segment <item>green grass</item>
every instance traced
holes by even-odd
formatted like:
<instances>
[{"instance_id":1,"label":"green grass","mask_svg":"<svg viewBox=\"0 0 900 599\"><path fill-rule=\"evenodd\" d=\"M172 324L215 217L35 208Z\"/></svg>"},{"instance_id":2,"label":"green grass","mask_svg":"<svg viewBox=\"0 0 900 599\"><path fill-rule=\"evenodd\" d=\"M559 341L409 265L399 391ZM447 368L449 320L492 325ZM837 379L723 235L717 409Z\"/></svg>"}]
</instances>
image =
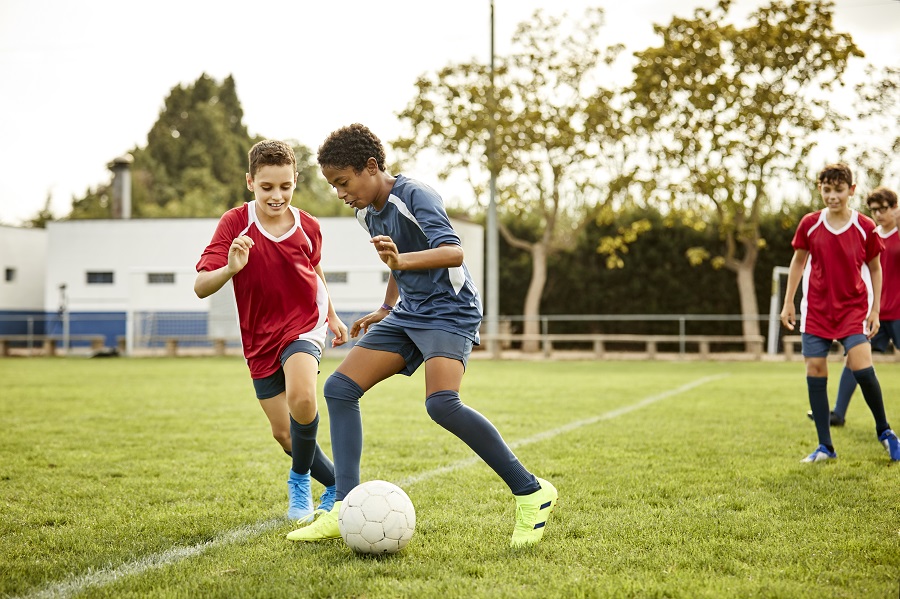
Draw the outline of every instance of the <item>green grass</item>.
<instances>
[{"instance_id":1,"label":"green grass","mask_svg":"<svg viewBox=\"0 0 900 599\"><path fill-rule=\"evenodd\" d=\"M340 542L293 544L283 538L293 527L285 520L288 459L271 438L242 360L233 358L117 359L0 359L0 596L171 597L753 597L896 597L900 586L898 489L900 474L875 438L871 415L857 393L844 428L832 431L840 457L834 464L799 465L817 442L807 409L804 373L801 363L529 362L471 361L462 392L464 401L490 418L529 469L556 484L561 498L541 545L518 552L508 548L515 506L504 484L457 440L430 421L423 407L423 375L388 379L362 398L366 445L362 466L363 479L387 479L403 486L417 507L417 531L407 549L391 557L358 557ZM877 367L891 415L900 428L900 369L888 364ZM321 443L330 452L327 413L322 399ZM325 360L319 385L337 364ZM675 389L720 375L674 394Z\"/></svg>"}]
</instances>

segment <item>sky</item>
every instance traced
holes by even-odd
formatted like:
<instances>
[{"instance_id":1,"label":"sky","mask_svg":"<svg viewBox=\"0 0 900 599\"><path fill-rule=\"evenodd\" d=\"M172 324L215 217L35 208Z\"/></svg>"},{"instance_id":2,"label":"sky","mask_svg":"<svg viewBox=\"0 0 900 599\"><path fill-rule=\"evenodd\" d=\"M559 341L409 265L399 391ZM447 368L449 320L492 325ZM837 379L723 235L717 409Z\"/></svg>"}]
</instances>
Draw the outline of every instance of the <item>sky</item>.
<instances>
[{"instance_id":1,"label":"sky","mask_svg":"<svg viewBox=\"0 0 900 599\"><path fill-rule=\"evenodd\" d=\"M364 123L386 142L404 133L396 115L413 99L415 79L451 64L475 59L487 63L490 56L490 0L459 0L449 3L420 0L252 0L133 0L0 0L0 164L5 166L0 182L0 224L17 225L36 215L47 203L56 218L68 214L73 198L110 181L109 162L136 146L143 147L172 87L193 83L203 72L219 81L233 74L247 127L252 135L295 140L315 150L330 131L354 122ZM588 6L604 7L607 22L600 35L601 44L624 43L630 52L658 44L652 25L668 23L674 15L689 17L697 7L711 6L714 0L553 0L494 0L494 39L496 55L508 54L515 27L539 9L550 15L581 15ZM835 0L837 30L849 33L868 56L858 64L900 65L900 0ZM737 0L731 14L743 19L767 1ZM465 202L465 190L441 190L447 202ZM433 184L437 182L426 166L412 175Z\"/></svg>"}]
</instances>

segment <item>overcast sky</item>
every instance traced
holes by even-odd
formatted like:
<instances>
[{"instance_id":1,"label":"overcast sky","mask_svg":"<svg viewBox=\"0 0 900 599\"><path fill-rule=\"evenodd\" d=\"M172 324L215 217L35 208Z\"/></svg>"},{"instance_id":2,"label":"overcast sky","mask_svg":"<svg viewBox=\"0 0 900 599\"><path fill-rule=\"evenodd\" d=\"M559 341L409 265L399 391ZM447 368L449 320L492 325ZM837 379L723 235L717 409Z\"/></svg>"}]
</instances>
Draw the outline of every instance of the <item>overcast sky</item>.
<instances>
[{"instance_id":1,"label":"overcast sky","mask_svg":"<svg viewBox=\"0 0 900 599\"><path fill-rule=\"evenodd\" d=\"M5 176L0 177L0 224L18 224L38 213L50 194L52 212L59 217L70 212L72 197L111 180L106 164L136 146L142 146L172 87L193 82L204 72L218 80L233 74L249 132L267 137L297 140L315 150L329 131L352 122L363 122L387 142L403 132L396 117L413 96L415 78L451 63L476 59L488 61L490 48L489 0L457 0L451 3L422 0L255 0L155 0L151 2L127 2L108 0L0 0L0 161ZM656 44L652 24L667 24L673 15L690 16L696 7L712 5L712 0L628 0L624 2L571 0L495 0L495 53L506 54L515 27L540 7L550 14L580 15L588 5L606 9L607 26L601 31L602 44L624 43L633 51ZM837 30L848 32L867 55L866 63L900 65L900 0L836 0ZM731 14L744 17L766 1L738 0ZM431 173L416 172L414 176L436 184ZM448 201L461 200L452 191L443 191Z\"/></svg>"}]
</instances>

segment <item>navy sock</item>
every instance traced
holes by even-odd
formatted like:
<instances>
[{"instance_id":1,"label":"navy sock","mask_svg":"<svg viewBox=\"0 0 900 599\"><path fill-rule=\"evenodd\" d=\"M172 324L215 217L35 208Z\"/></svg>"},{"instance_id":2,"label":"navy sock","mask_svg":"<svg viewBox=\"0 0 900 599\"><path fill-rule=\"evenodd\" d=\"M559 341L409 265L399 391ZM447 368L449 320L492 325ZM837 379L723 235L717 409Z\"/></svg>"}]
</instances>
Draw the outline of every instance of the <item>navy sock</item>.
<instances>
[{"instance_id":1,"label":"navy sock","mask_svg":"<svg viewBox=\"0 0 900 599\"><path fill-rule=\"evenodd\" d=\"M819 444L824 445L830 449L828 450L834 451L830 434L830 415L827 391L827 377L815 377L807 376L807 380L810 408L812 412L817 432Z\"/></svg>"},{"instance_id":2,"label":"navy sock","mask_svg":"<svg viewBox=\"0 0 900 599\"><path fill-rule=\"evenodd\" d=\"M309 424L299 424L291 415L290 418L292 469L296 474L308 474L318 449L316 439L319 420L318 413L315 417Z\"/></svg>"},{"instance_id":3,"label":"navy sock","mask_svg":"<svg viewBox=\"0 0 900 599\"><path fill-rule=\"evenodd\" d=\"M882 393L880 384L875 373L874 365L864 369L853 371L853 374L860 386L863 396L871 411L876 423L876 431L878 435L889 428L890 426L886 419Z\"/></svg>"},{"instance_id":4,"label":"navy sock","mask_svg":"<svg viewBox=\"0 0 900 599\"><path fill-rule=\"evenodd\" d=\"M359 401L364 392L356 382L339 372L334 372L327 379L324 386L324 393L329 412L330 426L334 466L336 493L336 501L342 501L348 492L360 483L360 465L363 441L363 432Z\"/></svg>"},{"instance_id":5,"label":"navy sock","mask_svg":"<svg viewBox=\"0 0 900 599\"><path fill-rule=\"evenodd\" d=\"M846 413L853 394L857 386L857 381L852 371L845 365L841 375L835 406L833 411L842 418L846 418Z\"/></svg>"},{"instance_id":6,"label":"navy sock","mask_svg":"<svg viewBox=\"0 0 900 599\"><path fill-rule=\"evenodd\" d=\"M326 487L335 486L335 479L334 466L332 462L316 442L316 452L310 468L311 477Z\"/></svg>"},{"instance_id":7,"label":"navy sock","mask_svg":"<svg viewBox=\"0 0 900 599\"><path fill-rule=\"evenodd\" d=\"M533 475L527 471L502 438L500 434L490 421L478 412L462 403L456 391L445 390L434 393L427 398L425 403L428 414L438 424L462 440L503 479L515 495L526 495L539 490L540 486Z\"/></svg>"}]
</instances>

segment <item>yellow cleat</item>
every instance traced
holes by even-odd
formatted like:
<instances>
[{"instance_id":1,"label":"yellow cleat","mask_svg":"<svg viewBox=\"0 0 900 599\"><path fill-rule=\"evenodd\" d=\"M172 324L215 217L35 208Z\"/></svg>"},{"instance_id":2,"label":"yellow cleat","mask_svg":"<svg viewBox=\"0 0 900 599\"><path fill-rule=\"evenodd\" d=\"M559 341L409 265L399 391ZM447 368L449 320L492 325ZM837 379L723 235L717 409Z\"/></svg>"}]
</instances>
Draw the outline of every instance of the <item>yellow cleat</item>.
<instances>
[{"instance_id":1,"label":"yellow cleat","mask_svg":"<svg viewBox=\"0 0 900 599\"><path fill-rule=\"evenodd\" d=\"M315 541L340 538L340 534L338 522L338 518L341 502L337 501L334 505L331 511L324 513L320 516L311 524L288 533L287 539L293 541Z\"/></svg>"},{"instance_id":2,"label":"yellow cleat","mask_svg":"<svg viewBox=\"0 0 900 599\"><path fill-rule=\"evenodd\" d=\"M541 489L527 496L515 496L516 504L516 522L511 541L511 547L520 547L539 543L544 533L546 523L558 499L558 492L548 481L538 478Z\"/></svg>"}]
</instances>

